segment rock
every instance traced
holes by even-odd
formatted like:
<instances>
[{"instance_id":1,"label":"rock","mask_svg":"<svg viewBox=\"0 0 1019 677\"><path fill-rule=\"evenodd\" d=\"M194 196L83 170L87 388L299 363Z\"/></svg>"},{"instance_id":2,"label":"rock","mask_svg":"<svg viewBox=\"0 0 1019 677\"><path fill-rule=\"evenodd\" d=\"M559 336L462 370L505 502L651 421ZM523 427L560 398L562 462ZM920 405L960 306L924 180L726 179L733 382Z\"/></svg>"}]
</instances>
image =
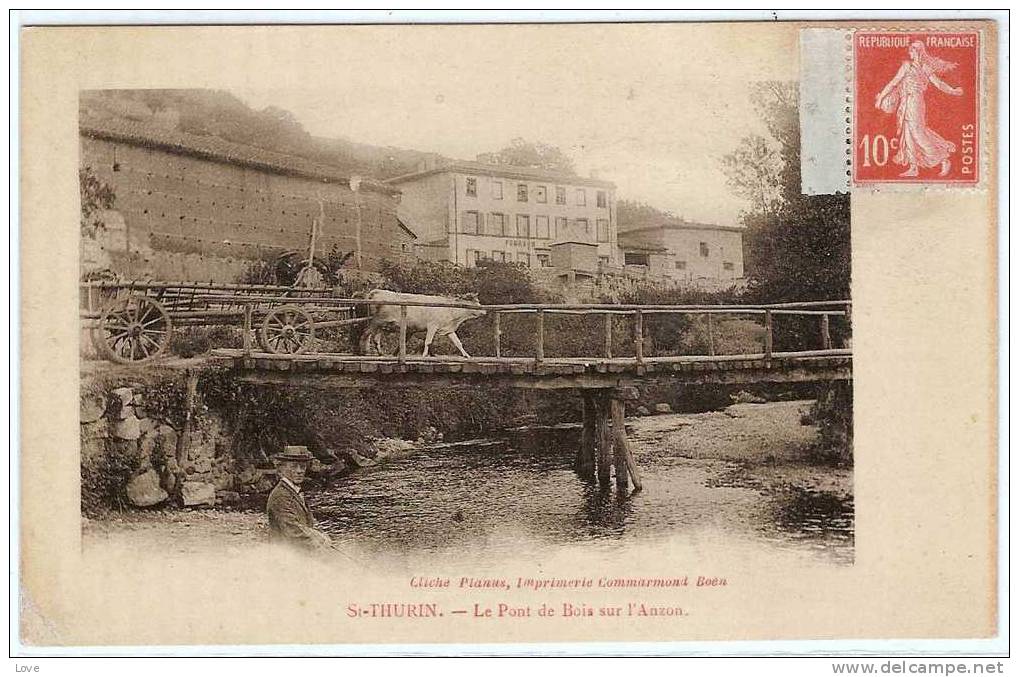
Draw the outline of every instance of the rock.
<instances>
[{"instance_id":1,"label":"rock","mask_svg":"<svg viewBox=\"0 0 1019 677\"><path fill-rule=\"evenodd\" d=\"M132 414L130 416L121 419L116 422L113 431L113 437L123 440L137 440L141 435L140 421Z\"/></svg>"},{"instance_id":2,"label":"rock","mask_svg":"<svg viewBox=\"0 0 1019 677\"><path fill-rule=\"evenodd\" d=\"M137 417L140 419L144 419L148 418L148 414L146 410L142 407L136 405L133 407L136 418ZM155 422L152 423L155 425Z\"/></svg>"},{"instance_id":3,"label":"rock","mask_svg":"<svg viewBox=\"0 0 1019 677\"><path fill-rule=\"evenodd\" d=\"M407 455L413 451L415 447L413 443L405 440L389 438L380 438L373 441L372 444L376 452L375 459L380 460Z\"/></svg>"},{"instance_id":4,"label":"rock","mask_svg":"<svg viewBox=\"0 0 1019 677\"><path fill-rule=\"evenodd\" d=\"M132 505L139 507L148 507L160 504L170 496L160 485L160 478L154 469L149 470L137 476L128 482L126 489L127 498Z\"/></svg>"},{"instance_id":5,"label":"rock","mask_svg":"<svg viewBox=\"0 0 1019 677\"><path fill-rule=\"evenodd\" d=\"M313 473L321 473L327 466L318 459L314 458L310 463L309 467L309 471Z\"/></svg>"},{"instance_id":6,"label":"rock","mask_svg":"<svg viewBox=\"0 0 1019 677\"><path fill-rule=\"evenodd\" d=\"M209 473L213 471L213 466L211 458L203 456L194 460L191 465L196 473Z\"/></svg>"},{"instance_id":7,"label":"rock","mask_svg":"<svg viewBox=\"0 0 1019 677\"><path fill-rule=\"evenodd\" d=\"M153 420L148 418L141 417L137 417L139 422L139 426L142 434L145 434L155 429L155 424Z\"/></svg>"},{"instance_id":8,"label":"rock","mask_svg":"<svg viewBox=\"0 0 1019 677\"><path fill-rule=\"evenodd\" d=\"M122 419L134 414L132 405L134 396L132 388L122 387L114 390L111 395L116 406L116 417Z\"/></svg>"},{"instance_id":9,"label":"rock","mask_svg":"<svg viewBox=\"0 0 1019 677\"><path fill-rule=\"evenodd\" d=\"M124 440L113 438L109 440L109 450L114 454L122 458L129 458L134 459L138 457L138 444L137 440Z\"/></svg>"},{"instance_id":10,"label":"rock","mask_svg":"<svg viewBox=\"0 0 1019 677\"><path fill-rule=\"evenodd\" d=\"M101 418L95 421L81 424L80 429L82 439L104 439L109 437L110 429L109 423L106 418Z\"/></svg>"},{"instance_id":11,"label":"rock","mask_svg":"<svg viewBox=\"0 0 1019 677\"><path fill-rule=\"evenodd\" d=\"M216 490L214 484L203 482L186 481L182 484L181 491L184 506L210 505L215 505L216 499Z\"/></svg>"},{"instance_id":12,"label":"rock","mask_svg":"<svg viewBox=\"0 0 1019 677\"><path fill-rule=\"evenodd\" d=\"M143 434L138 443L138 451L142 469L143 468L154 466L154 453L157 443L157 435L150 433Z\"/></svg>"},{"instance_id":13,"label":"rock","mask_svg":"<svg viewBox=\"0 0 1019 677\"><path fill-rule=\"evenodd\" d=\"M232 490L234 486L235 482L233 475L226 473L217 473L213 475L212 482L217 491Z\"/></svg>"},{"instance_id":14,"label":"rock","mask_svg":"<svg viewBox=\"0 0 1019 677\"><path fill-rule=\"evenodd\" d=\"M636 409L636 416L648 416L652 413L644 406L638 406Z\"/></svg>"},{"instance_id":15,"label":"rock","mask_svg":"<svg viewBox=\"0 0 1019 677\"><path fill-rule=\"evenodd\" d=\"M754 404L764 403L766 400L749 392L744 390L741 390L735 394L730 395L730 399L736 404L749 403L756 403Z\"/></svg>"},{"instance_id":16,"label":"rock","mask_svg":"<svg viewBox=\"0 0 1019 677\"><path fill-rule=\"evenodd\" d=\"M106 399L102 394L85 392L80 396L80 423L92 423L102 419L106 411L108 403Z\"/></svg>"},{"instance_id":17,"label":"rock","mask_svg":"<svg viewBox=\"0 0 1019 677\"><path fill-rule=\"evenodd\" d=\"M661 414L668 414L673 412L672 407L668 403L657 403L654 407L655 412Z\"/></svg>"},{"instance_id":18,"label":"rock","mask_svg":"<svg viewBox=\"0 0 1019 677\"><path fill-rule=\"evenodd\" d=\"M360 467L369 467L377 465L377 461L373 459L361 455L357 452L351 449L349 452L351 459L355 466Z\"/></svg>"},{"instance_id":19,"label":"rock","mask_svg":"<svg viewBox=\"0 0 1019 677\"><path fill-rule=\"evenodd\" d=\"M239 502L241 498L240 493L233 491L217 491L217 502L223 504L231 504Z\"/></svg>"},{"instance_id":20,"label":"rock","mask_svg":"<svg viewBox=\"0 0 1019 677\"><path fill-rule=\"evenodd\" d=\"M140 392L134 394L132 402L135 405L142 405L144 402L144 395Z\"/></svg>"},{"instance_id":21,"label":"rock","mask_svg":"<svg viewBox=\"0 0 1019 677\"><path fill-rule=\"evenodd\" d=\"M177 453L178 433L170 425L162 424L157 429L157 456L163 458L176 458Z\"/></svg>"},{"instance_id":22,"label":"rock","mask_svg":"<svg viewBox=\"0 0 1019 677\"><path fill-rule=\"evenodd\" d=\"M102 456L106 451L106 447L105 440L98 438L89 438L83 437L81 440L80 451L82 459L90 460Z\"/></svg>"}]
</instances>

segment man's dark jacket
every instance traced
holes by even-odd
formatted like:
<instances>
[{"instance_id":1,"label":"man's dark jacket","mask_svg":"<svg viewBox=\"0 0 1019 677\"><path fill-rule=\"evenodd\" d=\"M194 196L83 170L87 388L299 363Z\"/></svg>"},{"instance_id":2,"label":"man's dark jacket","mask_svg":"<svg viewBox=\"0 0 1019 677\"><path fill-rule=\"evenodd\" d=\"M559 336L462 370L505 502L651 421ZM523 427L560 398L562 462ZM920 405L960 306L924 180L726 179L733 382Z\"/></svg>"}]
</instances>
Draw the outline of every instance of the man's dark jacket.
<instances>
[{"instance_id":1,"label":"man's dark jacket","mask_svg":"<svg viewBox=\"0 0 1019 677\"><path fill-rule=\"evenodd\" d=\"M269 521L270 536L273 541L298 543L309 546L313 545L316 532L314 519L302 494L297 491L288 483L280 480L269 494L266 507Z\"/></svg>"}]
</instances>

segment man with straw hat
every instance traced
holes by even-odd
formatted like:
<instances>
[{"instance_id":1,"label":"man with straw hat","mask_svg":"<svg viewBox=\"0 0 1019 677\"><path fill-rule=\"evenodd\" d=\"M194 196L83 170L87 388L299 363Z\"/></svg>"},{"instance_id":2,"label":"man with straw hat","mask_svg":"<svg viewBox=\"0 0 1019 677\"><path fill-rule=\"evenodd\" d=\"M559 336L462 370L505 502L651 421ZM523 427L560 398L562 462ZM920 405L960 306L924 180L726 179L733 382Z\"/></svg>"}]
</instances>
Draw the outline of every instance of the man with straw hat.
<instances>
[{"instance_id":1,"label":"man with straw hat","mask_svg":"<svg viewBox=\"0 0 1019 677\"><path fill-rule=\"evenodd\" d=\"M277 467L279 481L270 493L267 502L266 508L268 515L271 541L297 545L311 549L331 548L331 540L327 534L315 528L315 521L306 503L300 488L313 457L305 446L286 446L282 452L273 457Z\"/></svg>"}]
</instances>

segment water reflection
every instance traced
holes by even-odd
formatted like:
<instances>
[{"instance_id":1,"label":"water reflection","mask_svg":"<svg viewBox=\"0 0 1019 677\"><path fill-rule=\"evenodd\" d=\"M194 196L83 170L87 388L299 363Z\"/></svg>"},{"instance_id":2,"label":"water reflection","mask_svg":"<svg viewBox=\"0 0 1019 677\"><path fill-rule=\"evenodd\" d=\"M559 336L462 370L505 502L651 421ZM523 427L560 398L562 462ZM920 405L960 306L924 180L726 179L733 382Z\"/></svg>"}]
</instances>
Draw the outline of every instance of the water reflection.
<instances>
[{"instance_id":1,"label":"water reflection","mask_svg":"<svg viewBox=\"0 0 1019 677\"><path fill-rule=\"evenodd\" d=\"M639 458L646 490L621 497L614 488L606 492L580 479L572 470L579 430L516 431L496 444L426 449L361 472L323 490L309 490L309 502L325 528L338 539L378 553L414 553L457 550L481 551L490 557L548 553L563 545L589 544L593 547L624 547L635 543L681 539L685 542L746 540L761 548L793 549L828 562L851 563L853 556L853 503L825 493L792 488L774 492L735 481L721 481L735 470L732 463L644 453Z\"/></svg>"}]
</instances>

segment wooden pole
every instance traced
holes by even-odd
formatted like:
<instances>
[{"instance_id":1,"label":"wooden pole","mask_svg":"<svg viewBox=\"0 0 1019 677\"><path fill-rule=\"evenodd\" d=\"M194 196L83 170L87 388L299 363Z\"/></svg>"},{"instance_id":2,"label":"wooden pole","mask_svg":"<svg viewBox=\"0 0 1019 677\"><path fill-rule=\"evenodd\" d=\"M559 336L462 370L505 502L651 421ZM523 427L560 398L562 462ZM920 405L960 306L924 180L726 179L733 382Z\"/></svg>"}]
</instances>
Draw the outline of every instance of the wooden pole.
<instances>
[{"instance_id":1,"label":"wooden pole","mask_svg":"<svg viewBox=\"0 0 1019 677\"><path fill-rule=\"evenodd\" d=\"M501 315L497 310L493 314L493 327L494 349L495 357L501 357L501 326L500 319Z\"/></svg>"},{"instance_id":2,"label":"wooden pole","mask_svg":"<svg viewBox=\"0 0 1019 677\"><path fill-rule=\"evenodd\" d=\"M831 349L830 322L828 313L821 316L820 328L821 338L821 350L827 350Z\"/></svg>"},{"instance_id":3,"label":"wooden pole","mask_svg":"<svg viewBox=\"0 0 1019 677\"><path fill-rule=\"evenodd\" d=\"M604 316L605 340L605 358L612 359L612 330L613 326L611 314L606 313Z\"/></svg>"},{"instance_id":4,"label":"wooden pole","mask_svg":"<svg viewBox=\"0 0 1019 677\"><path fill-rule=\"evenodd\" d=\"M709 313L707 317L708 345L708 352L711 357L715 355L714 339L713 324L713 316Z\"/></svg>"},{"instance_id":5,"label":"wooden pole","mask_svg":"<svg viewBox=\"0 0 1019 677\"><path fill-rule=\"evenodd\" d=\"M634 340L635 346L635 354L637 363L642 364L644 360L643 349L643 316L642 311L638 309L635 312L635 336Z\"/></svg>"},{"instance_id":6,"label":"wooden pole","mask_svg":"<svg viewBox=\"0 0 1019 677\"><path fill-rule=\"evenodd\" d=\"M613 396L609 401L610 405L612 422L612 429L614 440L614 452L613 457L617 490L624 493L628 490L629 480L626 459L627 448L626 444L624 414L624 402Z\"/></svg>"},{"instance_id":7,"label":"wooden pole","mask_svg":"<svg viewBox=\"0 0 1019 677\"><path fill-rule=\"evenodd\" d=\"M398 363L402 364L406 362L407 350L407 307L401 304L400 309L399 343Z\"/></svg>"},{"instance_id":8,"label":"wooden pole","mask_svg":"<svg viewBox=\"0 0 1019 677\"><path fill-rule=\"evenodd\" d=\"M544 311L540 308L536 314L536 326L537 338L536 344L535 361L540 364L544 359Z\"/></svg>"},{"instance_id":9,"label":"wooden pole","mask_svg":"<svg viewBox=\"0 0 1019 677\"><path fill-rule=\"evenodd\" d=\"M765 314L765 343L764 348L765 358L771 359L773 348L773 320L771 311L767 310Z\"/></svg>"},{"instance_id":10,"label":"wooden pole","mask_svg":"<svg viewBox=\"0 0 1019 677\"><path fill-rule=\"evenodd\" d=\"M605 491L609 488L611 481L612 447L612 434L609 426L610 408L608 398L606 394L599 392L597 399L597 436L598 444L597 475L599 487Z\"/></svg>"},{"instance_id":11,"label":"wooden pole","mask_svg":"<svg viewBox=\"0 0 1019 677\"><path fill-rule=\"evenodd\" d=\"M243 308L244 314L243 347L245 357L249 357L252 350L252 317L253 311L251 303L245 303Z\"/></svg>"},{"instance_id":12,"label":"wooden pole","mask_svg":"<svg viewBox=\"0 0 1019 677\"><path fill-rule=\"evenodd\" d=\"M177 478L175 490L179 496L186 474L185 468L187 463L188 449L192 427L192 422L197 393L198 377L198 370L187 369L186 374L186 388L184 422L178 439L176 452L178 465Z\"/></svg>"},{"instance_id":13,"label":"wooden pole","mask_svg":"<svg viewBox=\"0 0 1019 677\"><path fill-rule=\"evenodd\" d=\"M595 455L596 443L596 409L594 400L590 392L582 389L581 394L583 402L583 423L581 439L576 461L576 471L581 478L590 481L595 480L596 459Z\"/></svg>"}]
</instances>

